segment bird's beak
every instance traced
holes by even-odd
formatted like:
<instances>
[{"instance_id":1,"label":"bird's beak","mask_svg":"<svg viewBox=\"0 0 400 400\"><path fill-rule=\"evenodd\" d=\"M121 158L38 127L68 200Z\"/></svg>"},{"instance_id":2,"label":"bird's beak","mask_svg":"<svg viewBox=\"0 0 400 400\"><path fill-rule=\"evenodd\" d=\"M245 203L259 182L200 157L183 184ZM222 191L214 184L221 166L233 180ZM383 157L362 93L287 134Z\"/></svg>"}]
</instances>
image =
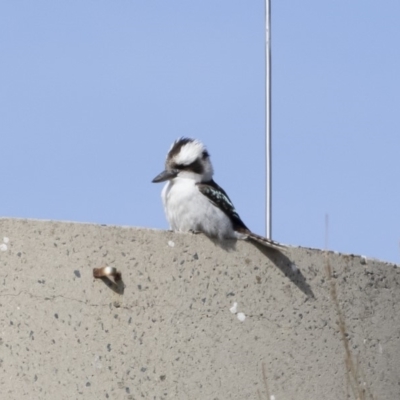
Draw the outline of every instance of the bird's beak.
<instances>
[{"instance_id":1,"label":"bird's beak","mask_svg":"<svg viewBox=\"0 0 400 400\"><path fill-rule=\"evenodd\" d=\"M174 178L178 175L179 171L177 170L165 170L158 175L152 180L153 183L157 183L169 180Z\"/></svg>"}]
</instances>

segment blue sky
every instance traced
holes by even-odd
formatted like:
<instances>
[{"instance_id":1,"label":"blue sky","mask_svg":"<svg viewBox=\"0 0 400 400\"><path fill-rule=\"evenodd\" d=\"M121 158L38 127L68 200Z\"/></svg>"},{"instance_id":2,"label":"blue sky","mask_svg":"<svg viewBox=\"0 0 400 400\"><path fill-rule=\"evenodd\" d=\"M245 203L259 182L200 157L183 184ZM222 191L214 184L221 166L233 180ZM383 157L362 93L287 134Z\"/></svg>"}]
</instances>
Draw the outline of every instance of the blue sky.
<instances>
[{"instance_id":1,"label":"blue sky","mask_svg":"<svg viewBox=\"0 0 400 400\"><path fill-rule=\"evenodd\" d=\"M226 189L245 223L255 232L265 234L264 39L264 2L236 0L180 1L145 0L97 1L4 0L0 4L0 126L1 216L64 220L168 229L160 201L161 186L150 182L162 169L166 153L173 140L181 136L197 137L208 146L215 167L215 180ZM399 162L400 140L400 3L396 1L306 1L299 2L272 1L273 113L273 238L284 243L319 248L325 248L325 215L329 214L329 249L363 255L400 263L400 169Z\"/></svg>"}]
</instances>

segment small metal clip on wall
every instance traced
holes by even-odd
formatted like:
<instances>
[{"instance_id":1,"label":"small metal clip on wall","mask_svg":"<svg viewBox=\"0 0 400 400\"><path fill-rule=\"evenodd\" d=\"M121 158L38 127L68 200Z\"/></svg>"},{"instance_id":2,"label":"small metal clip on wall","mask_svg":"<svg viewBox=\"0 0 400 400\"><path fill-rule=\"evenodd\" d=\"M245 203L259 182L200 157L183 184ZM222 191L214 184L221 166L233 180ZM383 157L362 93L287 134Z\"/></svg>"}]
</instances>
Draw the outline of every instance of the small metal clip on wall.
<instances>
[{"instance_id":1,"label":"small metal clip on wall","mask_svg":"<svg viewBox=\"0 0 400 400\"><path fill-rule=\"evenodd\" d=\"M124 293L124 288L125 286L122 280L122 274L115 267L106 266L102 267L93 269L93 277L101 279L107 284L107 286L115 292L121 295Z\"/></svg>"},{"instance_id":2,"label":"small metal clip on wall","mask_svg":"<svg viewBox=\"0 0 400 400\"><path fill-rule=\"evenodd\" d=\"M93 270L93 274L94 278L108 278L113 277L115 282L122 280L121 273L114 267L105 266L105 267L98 268L94 268Z\"/></svg>"}]
</instances>

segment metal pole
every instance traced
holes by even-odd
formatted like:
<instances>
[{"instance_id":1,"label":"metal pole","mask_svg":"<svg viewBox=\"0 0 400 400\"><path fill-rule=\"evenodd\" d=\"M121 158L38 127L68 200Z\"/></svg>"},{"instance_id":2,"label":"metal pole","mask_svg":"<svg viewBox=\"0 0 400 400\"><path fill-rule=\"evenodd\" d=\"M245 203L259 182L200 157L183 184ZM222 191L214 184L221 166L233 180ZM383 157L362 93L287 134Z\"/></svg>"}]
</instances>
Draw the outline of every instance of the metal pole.
<instances>
[{"instance_id":1,"label":"metal pole","mask_svg":"<svg viewBox=\"0 0 400 400\"><path fill-rule=\"evenodd\" d=\"M265 58L266 68L265 83L266 81L265 96L266 113L265 118L266 140L266 236L268 239L272 239L272 169L271 132L271 0L265 0L265 15L266 37Z\"/></svg>"}]
</instances>

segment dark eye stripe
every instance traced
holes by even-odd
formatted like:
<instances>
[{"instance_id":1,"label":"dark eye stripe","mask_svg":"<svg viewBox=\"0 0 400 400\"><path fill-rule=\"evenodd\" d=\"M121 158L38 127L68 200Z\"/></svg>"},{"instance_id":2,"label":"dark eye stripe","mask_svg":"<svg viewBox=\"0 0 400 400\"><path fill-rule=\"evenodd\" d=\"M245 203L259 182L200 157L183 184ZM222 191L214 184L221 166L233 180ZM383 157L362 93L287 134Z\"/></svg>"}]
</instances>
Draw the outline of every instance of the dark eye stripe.
<instances>
[{"instance_id":1,"label":"dark eye stripe","mask_svg":"<svg viewBox=\"0 0 400 400\"><path fill-rule=\"evenodd\" d=\"M200 160L197 160L192 163L188 165L178 164L174 165L173 168L174 169L175 169L194 172L194 173L201 174L204 172L204 168L203 165Z\"/></svg>"}]
</instances>

